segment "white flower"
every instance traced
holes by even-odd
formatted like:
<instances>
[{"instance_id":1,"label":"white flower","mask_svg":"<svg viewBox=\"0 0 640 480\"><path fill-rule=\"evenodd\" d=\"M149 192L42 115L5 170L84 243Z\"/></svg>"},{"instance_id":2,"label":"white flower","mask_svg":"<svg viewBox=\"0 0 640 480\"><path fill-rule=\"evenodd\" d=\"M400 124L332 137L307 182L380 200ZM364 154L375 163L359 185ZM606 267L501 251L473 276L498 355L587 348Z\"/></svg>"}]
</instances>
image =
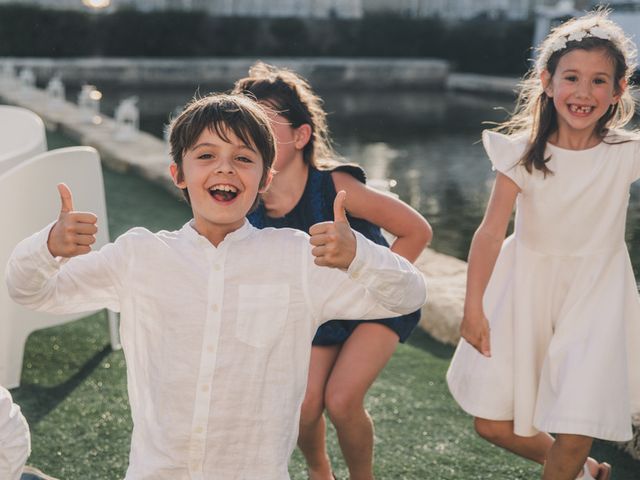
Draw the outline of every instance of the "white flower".
<instances>
[{"instance_id":1,"label":"white flower","mask_svg":"<svg viewBox=\"0 0 640 480\"><path fill-rule=\"evenodd\" d=\"M566 48L567 38L568 37L562 36L560 37L559 37L551 44L550 48L552 52L555 52L563 49Z\"/></svg>"},{"instance_id":2,"label":"white flower","mask_svg":"<svg viewBox=\"0 0 640 480\"><path fill-rule=\"evenodd\" d=\"M607 40L611 39L610 33L604 28L597 25L596 25L590 29L590 34L591 36Z\"/></svg>"},{"instance_id":3,"label":"white flower","mask_svg":"<svg viewBox=\"0 0 640 480\"><path fill-rule=\"evenodd\" d=\"M585 30L578 30L569 34L567 38L567 41L575 41L579 42L581 41L587 36L588 32Z\"/></svg>"}]
</instances>

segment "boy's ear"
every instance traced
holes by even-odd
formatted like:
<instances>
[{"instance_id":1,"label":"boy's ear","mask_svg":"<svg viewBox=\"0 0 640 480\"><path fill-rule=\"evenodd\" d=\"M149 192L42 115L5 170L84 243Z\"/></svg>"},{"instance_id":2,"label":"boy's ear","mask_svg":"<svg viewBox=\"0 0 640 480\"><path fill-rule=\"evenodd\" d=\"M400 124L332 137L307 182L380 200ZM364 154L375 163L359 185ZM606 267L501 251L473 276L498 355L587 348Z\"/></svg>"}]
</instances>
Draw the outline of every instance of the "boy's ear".
<instances>
[{"instance_id":1,"label":"boy's ear","mask_svg":"<svg viewBox=\"0 0 640 480\"><path fill-rule=\"evenodd\" d=\"M180 175L181 177L178 165L174 162L169 165L170 172L173 182L178 188L182 189L186 188L186 185L184 181L184 178L180 179L179 180Z\"/></svg>"},{"instance_id":2,"label":"boy's ear","mask_svg":"<svg viewBox=\"0 0 640 480\"><path fill-rule=\"evenodd\" d=\"M310 139L312 134L312 127L308 124L303 124L295 129L294 139L295 137L295 148L302 150L306 146Z\"/></svg>"},{"instance_id":3,"label":"boy's ear","mask_svg":"<svg viewBox=\"0 0 640 480\"><path fill-rule=\"evenodd\" d=\"M549 98L553 97L553 91L551 81L551 75L547 69L543 70L540 76L540 80L544 91L547 95Z\"/></svg>"},{"instance_id":4,"label":"boy's ear","mask_svg":"<svg viewBox=\"0 0 640 480\"><path fill-rule=\"evenodd\" d=\"M268 189L273 178L273 171L271 168L268 172L266 177L261 187L258 191L259 194L265 193Z\"/></svg>"}]
</instances>

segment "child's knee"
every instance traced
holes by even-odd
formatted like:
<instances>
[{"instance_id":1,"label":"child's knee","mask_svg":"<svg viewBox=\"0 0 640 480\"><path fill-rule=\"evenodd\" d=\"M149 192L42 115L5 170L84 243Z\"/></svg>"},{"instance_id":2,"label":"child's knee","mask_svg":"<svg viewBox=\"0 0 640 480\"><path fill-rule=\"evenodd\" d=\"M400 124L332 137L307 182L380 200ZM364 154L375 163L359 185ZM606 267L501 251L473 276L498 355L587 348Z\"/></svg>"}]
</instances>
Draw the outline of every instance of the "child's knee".
<instances>
[{"instance_id":1,"label":"child's knee","mask_svg":"<svg viewBox=\"0 0 640 480\"><path fill-rule=\"evenodd\" d=\"M323 394L318 395L308 391L301 406L300 421L302 425L313 423L318 420L323 413L325 408Z\"/></svg>"},{"instance_id":2,"label":"child's knee","mask_svg":"<svg viewBox=\"0 0 640 480\"><path fill-rule=\"evenodd\" d=\"M508 424L504 422L500 422L476 417L474 420L474 427L477 434L484 439L492 443L498 443L514 434L513 432Z\"/></svg>"},{"instance_id":3,"label":"child's knee","mask_svg":"<svg viewBox=\"0 0 640 480\"><path fill-rule=\"evenodd\" d=\"M584 457L586 459L591 449L593 442L593 438L587 436L570 434L558 434L556 437L556 447L560 449L567 454L573 457Z\"/></svg>"},{"instance_id":4,"label":"child's knee","mask_svg":"<svg viewBox=\"0 0 640 480\"><path fill-rule=\"evenodd\" d=\"M352 417L354 412L364 408L360 398L352 395L345 391L329 391L325 395L325 406L333 422L339 422L343 419L348 419Z\"/></svg>"}]
</instances>

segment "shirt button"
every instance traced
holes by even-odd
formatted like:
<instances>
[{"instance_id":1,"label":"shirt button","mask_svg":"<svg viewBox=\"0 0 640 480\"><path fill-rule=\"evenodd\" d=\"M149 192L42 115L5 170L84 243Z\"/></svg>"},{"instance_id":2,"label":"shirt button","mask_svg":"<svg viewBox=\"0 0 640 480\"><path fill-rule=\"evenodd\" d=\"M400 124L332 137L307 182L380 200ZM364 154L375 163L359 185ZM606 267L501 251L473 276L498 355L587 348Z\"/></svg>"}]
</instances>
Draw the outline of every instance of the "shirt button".
<instances>
[{"instance_id":1,"label":"shirt button","mask_svg":"<svg viewBox=\"0 0 640 480\"><path fill-rule=\"evenodd\" d=\"M221 268L219 264L214 264L213 266L213 270L216 271L220 271Z\"/></svg>"},{"instance_id":2,"label":"shirt button","mask_svg":"<svg viewBox=\"0 0 640 480\"><path fill-rule=\"evenodd\" d=\"M211 308L213 312L218 312L219 308L217 304L213 304Z\"/></svg>"},{"instance_id":3,"label":"shirt button","mask_svg":"<svg viewBox=\"0 0 640 480\"><path fill-rule=\"evenodd\" d=\"M350 276L354 279L356 279L360 278L360 274L359 272L355 272Z\"/></svg>"},{"instance_id":4,"label":"shirt button","mask_svg":"<svg viewBox=\"0 0 640 480\"><path fill-rule=\"evenodd\" d=\"M199 426L195 428L195 433L200 434L203 432L203 428L200 426Z\"/></svg>"},{"instance_id":5,"label":"shirt button","mask_svg":"<svg viewBox=\"0 0 640 480\"><path fill-rule=\"evenodd\" d=\"M207 392L209 389L209 385L202 385L201 389L202 389L203 392Z\"/></svg>"},{"instance_id":6,"label":"shirt button","mask_svg":"<svg viewBox=\"0 0 640 480\"><path fill-rule=\"evenodd\" d=\"M209 353L213 353L215 352L215 348L214 345L208 345L207 350Z\"/></svg>"}]
</instances>

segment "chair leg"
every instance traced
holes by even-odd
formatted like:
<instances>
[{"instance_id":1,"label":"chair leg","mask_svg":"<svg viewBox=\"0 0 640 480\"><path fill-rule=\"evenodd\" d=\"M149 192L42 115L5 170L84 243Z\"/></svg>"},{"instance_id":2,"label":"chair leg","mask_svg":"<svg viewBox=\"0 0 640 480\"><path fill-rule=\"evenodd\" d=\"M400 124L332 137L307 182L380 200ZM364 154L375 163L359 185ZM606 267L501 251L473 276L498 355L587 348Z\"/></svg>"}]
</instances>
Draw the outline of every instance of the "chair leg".
<instances>
[{"instance_id":1,"label":"chair leg","mask_svg":"<svg viewBox=\"0 0 640 480\"><path fill-rule=\"evenodd\" d=\"M16 388L20 386L21 375L22 371L25 346L27 338L31 332L26 330L19 330L11 332L11 336L10 341L3 340L4 351L0 355L0 362L4 363L0 367L0 385L8 389Z\"/></svg>"},{"instance_id":2,"label":"chair leg","mask_svg":"<svg viewBox=\"0 0 640 480\"><path fill-rule=\"evenodd\" d=\"M108 323L109 329L111 346L114 351L120 350L122 347L120 340L119 329L119 315L115 312L107 310Z\"/></svg>"}]
</instances>

